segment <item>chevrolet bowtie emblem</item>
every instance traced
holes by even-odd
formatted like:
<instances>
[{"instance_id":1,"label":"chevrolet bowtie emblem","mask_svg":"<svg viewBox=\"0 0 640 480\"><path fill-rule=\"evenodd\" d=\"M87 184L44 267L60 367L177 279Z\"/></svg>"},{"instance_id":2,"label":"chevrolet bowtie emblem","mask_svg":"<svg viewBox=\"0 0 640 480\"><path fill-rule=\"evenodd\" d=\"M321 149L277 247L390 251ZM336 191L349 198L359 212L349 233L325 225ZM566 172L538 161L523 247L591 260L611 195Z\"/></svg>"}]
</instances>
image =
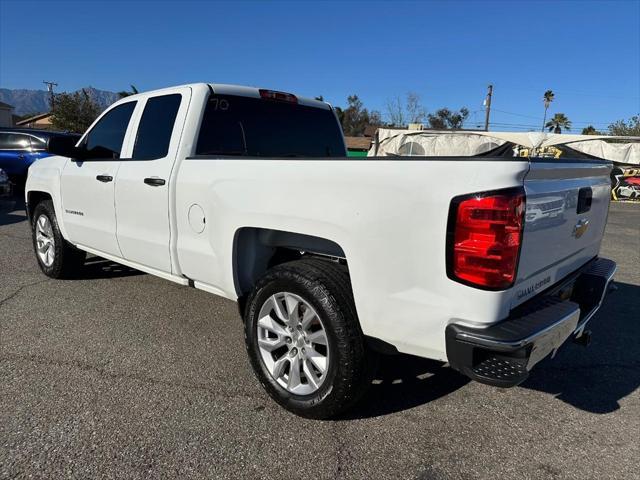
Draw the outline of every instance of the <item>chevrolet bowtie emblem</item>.
<instances>
[{"instance_id":1,"label":"chevrolet bowtie emblem","mask_svg":"<svg viewBox=\"0 0 640 480\"><path fill-rule=\"evenodd\" d=\"M585 219L580 219L574 227L573 232L573 236L574 234L575 238L579 238L587 231L589 224L589 220Z\"/></svg>"}]
</instances>

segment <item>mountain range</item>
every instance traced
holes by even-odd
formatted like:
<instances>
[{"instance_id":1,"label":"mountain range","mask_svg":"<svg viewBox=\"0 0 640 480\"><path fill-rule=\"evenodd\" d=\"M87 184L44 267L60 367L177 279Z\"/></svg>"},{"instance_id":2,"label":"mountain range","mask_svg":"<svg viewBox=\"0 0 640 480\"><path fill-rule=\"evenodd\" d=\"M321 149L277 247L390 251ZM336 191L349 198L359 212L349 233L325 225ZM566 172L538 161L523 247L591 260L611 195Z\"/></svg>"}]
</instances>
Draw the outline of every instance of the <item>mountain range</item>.
<instances>
[{"instance_id":1,"label":"mountain range","mask_svg":"<svg viewBox=\"0 0 640 480\"><path fill-rule=\"evenodd\" d=\"M49 111L49 93L45 90L13 89L0 88L0 101L13 106L15 115L37 114ZM118 94L110 91L100 90L90 87L83 88L88 92L89 96L95 100L103 109L119 99Z\"/></svg>"}]
</instances>

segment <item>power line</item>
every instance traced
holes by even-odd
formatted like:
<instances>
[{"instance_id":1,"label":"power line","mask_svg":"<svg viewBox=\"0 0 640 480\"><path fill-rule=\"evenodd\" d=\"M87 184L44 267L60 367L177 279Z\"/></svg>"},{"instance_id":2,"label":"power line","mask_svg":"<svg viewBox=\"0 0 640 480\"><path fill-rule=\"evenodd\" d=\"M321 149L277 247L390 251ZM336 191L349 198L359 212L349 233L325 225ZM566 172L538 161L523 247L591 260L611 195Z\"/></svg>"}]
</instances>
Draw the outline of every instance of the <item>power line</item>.
<instances>
[{"instance_id":1,"label":"power line","mask_svg":"<svg viewBox=\"0 0 640 480\"><path fill-rule=\"evenodd\" d=\"M494 108L494 112L495 111L511 115L523 117L532 119L537 120L539 120L539 117L536 117L528 115L520 114L512 112L505 111Z\"/></svg>"},{"instance_id":2,"label":"power line","mask_svg":"<svg viewBox=\"0 0 640 480\"><path fill-rule=\"evenodd\" d=\"M533 119L536 120L540 120L540 118L535 116L520 114L518 113L505 111L494 108L493 107L493 111L520 117ZM604 122L586 121L572 121L573 124L580 124L591 125L595 126L598 125L602 125L607 126L612 123L616 123L613 121Z\"/></svg>"}]
</instances>

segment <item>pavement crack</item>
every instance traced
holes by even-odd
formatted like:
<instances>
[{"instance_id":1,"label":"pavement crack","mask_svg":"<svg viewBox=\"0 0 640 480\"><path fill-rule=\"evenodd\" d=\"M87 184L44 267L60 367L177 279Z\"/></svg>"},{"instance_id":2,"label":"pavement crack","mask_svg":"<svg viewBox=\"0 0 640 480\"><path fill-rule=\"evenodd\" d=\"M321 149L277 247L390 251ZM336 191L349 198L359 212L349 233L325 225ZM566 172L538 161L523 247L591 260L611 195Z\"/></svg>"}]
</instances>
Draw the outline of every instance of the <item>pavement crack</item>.
<instances>
[{"instance_id":1,"label":"pavement crack","mask_svg":"<svg viewBox=\"0 0 640 480\"><path fill-rule=\"evenodd\" d=\"M336 423L333 423L331 429L331 433L334 440L334 444L336 453L336 464L334 478L337 479L346 477L345 472L345 466L350 463L346 457L350 456L346 450L347 446L344 439L344 429Z\"/></svg>"},{"instance_id":2,"label":"pavement crack","mask_svg":"<svg viewBox=\"0 0 640 480\"><path fill-rule=\"evenodd\" d=\"M21 286L16 290L3 299L0 299L0 307L14 298L27 288L40 284L45 283L49 281L49 279L43 279L35 282L29 283Z\"/></svg>"}]
</instances>

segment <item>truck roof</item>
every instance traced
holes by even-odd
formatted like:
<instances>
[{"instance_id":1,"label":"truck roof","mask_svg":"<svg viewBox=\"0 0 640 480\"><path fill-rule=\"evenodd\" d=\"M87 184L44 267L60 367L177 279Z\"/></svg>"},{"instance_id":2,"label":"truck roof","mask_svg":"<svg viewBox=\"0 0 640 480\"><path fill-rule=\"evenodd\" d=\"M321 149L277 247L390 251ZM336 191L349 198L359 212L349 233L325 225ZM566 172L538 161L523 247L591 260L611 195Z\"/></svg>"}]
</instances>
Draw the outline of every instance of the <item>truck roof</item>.
<instances>
[{"instance_id":1,"label":"truck roof","mask_svg":"<svg viewBox=\"0 0 640 480\"><path fill-rule=\"evenodd\" d=\"M281 90L263 88L259 87L246 86L220 83L194 83L167 87L167 88L188 87L195 88L211 88L216 93L226 95L234 95L250 97L261 98L259 93L261 89L271 90L281 92ZM329 103L312 98L300 96L291 92L284 92L295 95L299 104L328 110L332 108ZM150 91L142 92L138 94L125 97L127 99L132 99L139 96L144 97L150 94L157 94L167 89L157 89Z\"/></svg>"},{"instance_id":2,"label":"truck roof","mask_svg":"<svg viewBox=\"0 0 640 480\"><path fill-rule=\"evenodd\" d=\"M263 88L228 84L212 83L209 84L215 93L230 95L236 95L260 98L260 94L259 91ZM326 109L330 109L332 107L326 102L317 100L313 98L303 97L291 92L285 92L295 95L298 100L298 103L303 105ZM266 89L269 90L276 90L274 89Z\"/></svg>"}]
</instances>

